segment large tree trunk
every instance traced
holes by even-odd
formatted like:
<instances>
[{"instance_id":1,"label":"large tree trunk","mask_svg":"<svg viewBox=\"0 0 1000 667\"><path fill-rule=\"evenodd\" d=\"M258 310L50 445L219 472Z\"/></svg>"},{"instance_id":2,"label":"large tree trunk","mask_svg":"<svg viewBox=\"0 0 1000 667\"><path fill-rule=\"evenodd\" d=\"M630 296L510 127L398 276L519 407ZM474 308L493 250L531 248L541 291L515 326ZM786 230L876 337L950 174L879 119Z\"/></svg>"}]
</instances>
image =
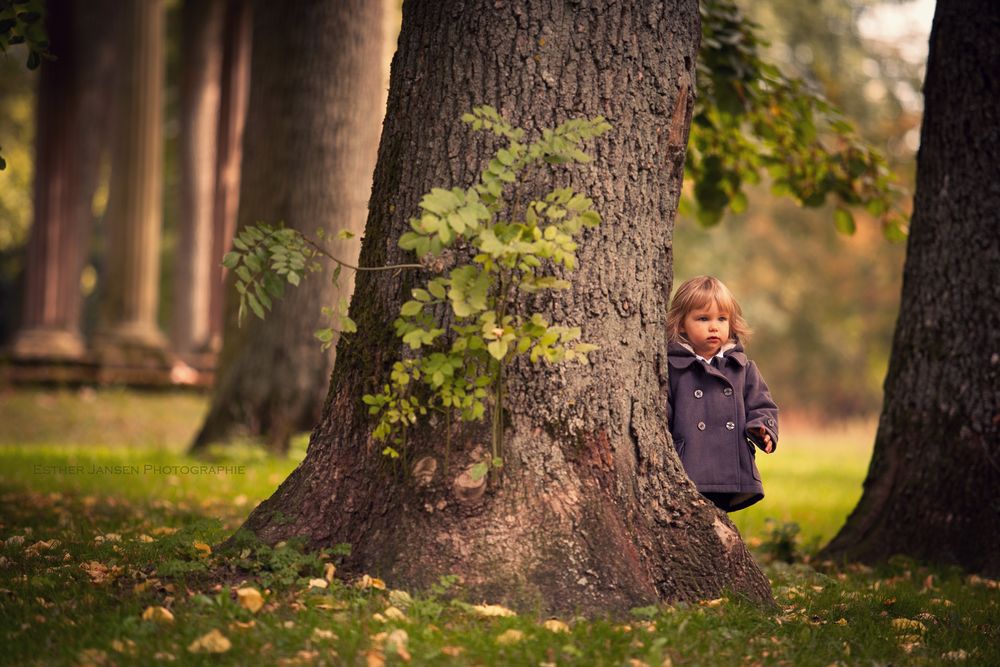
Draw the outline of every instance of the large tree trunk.
<instances>
[{"instance_id":1,"label":"large tree trunk","mask_svg":"<svg viewBox=\"0 0 1000 667\"><path fill-rule=\"evenodd\" d=\"M995 181L1000 150L1000 54L994 42L1000 28L1000 5L990 0L939 2L933 22L925 86L925 109L918 160L917 183L899 315L885 387L885 401L871 463L862 498L843 529L824 551L828 556L875 561L900 553L939 563L952 563L994 575L1000 574L1000 338L1000 231L997 224L1000 194Z\"/></svg>"},{"instance_id":2,"label":"large tree trunk","mask_svg":"<svg viewBox=\"0 0 1000 667\"><path fill-rule=\"evenodd\" d=\"M377 388L402 350L391 325L416 276L367 273L360 275L351 311L360 332L344 340L321 424L315 429L305 462L250 516L246 527L268 542L304 535L313 546L351 543L350 569L382 576L392 585L424 589L446 573L460 574L468 597L545 610L619 611L658 600L687 600L715 596L728 589L758 600L770 599L769 585L728 519L699 495L684 473L669 439L666 414L666 307L671 284L671 239L693 101L699 17L696 1L612 3L594 0L567 7L561 2L470 3L430 0L405 3L400 45L393 62L388 106L361 261L366 267L413 260L395 244L422 194L434 186L470 185L494 142L471 134L458 119L475 104L494 103L509 120L532 131L571 117L606 115L615 129L595 145L596 161L557 179L593 196L606 222L583 239L573 288L552 298L547 314L558 324L582 326L585 340L601 345L590 366L554 367L516 363L510 372L502 468L479 487L469 482L468 468L490 445L488 424L453 424L450 457L446 452L445 423L432 422L409 439L408 465L398 472L380 456L361 395ZM554 183L543 169L528 186L544 194Z\"/></svg>"},{"instance_id":3,"label":"large tree trunk","mask_svg":"<svg viewBox=\"0 0 1000 667\"><path fill-rule=\"evenodd\" d=\"M267 1L254 3L251 57L251 88L243 151L239 227L264 221L274 224L281 222L313 236L318 228L351 230L361 236L377 149L380 106L382 3L363 0L324 2L316 0L288 5ZM313 332L327 324L320 310L351 294L352 280L342 278L338 289L326 274L313 276L277 303L265 322L251 317L241 329L237 324L235 304L227 304L227 321L211 409L194 444L195 449L239 435L262 436L273 450L286 452L291 434L312 428L319 419L334 355L322 352ZM332 238L329 245L335 254L353 263L359 251L359 241Z\"/></svg>"}]
</instances>

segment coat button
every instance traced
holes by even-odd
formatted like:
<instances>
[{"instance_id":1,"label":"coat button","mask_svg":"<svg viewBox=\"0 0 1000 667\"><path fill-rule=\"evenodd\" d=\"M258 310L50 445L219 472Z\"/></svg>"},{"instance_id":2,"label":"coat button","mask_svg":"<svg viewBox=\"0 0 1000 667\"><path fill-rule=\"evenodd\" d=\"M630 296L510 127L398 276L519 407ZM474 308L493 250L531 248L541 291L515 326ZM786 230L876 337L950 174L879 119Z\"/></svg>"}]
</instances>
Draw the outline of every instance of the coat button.
<instances>
[{"instance_id":1,"label":"coat button","mask_svg":"<svg viewBox=\"0 0 1000 667\"><path fill-rule=\"evenodd\" d=\"M723 390L724 395L727 396L731 396L733 393L733 389L728 387Z\"/></svg>"},{"instance_id":2,"label":"coat button","mask_svg":"<svg viewBox=\"0 0 1000 667\"><path fill-rule=\"evenodd\" d=\"M706 424L702 421L697 423L697 427L700 431L704 431L706 428Z\"/></svg>"},{"instance_id":3,"label":"coat button","mask_svg":"<svg viewBox=\"0 0 1000 667\"><path fill-rule=\"evenodd\" d=\"M726 428L729 430L734 430L735 428L735 423L729 420L726 424Z\"/></svg>"},{"instance_id":4,"label":"coat button","mask_svg":"<svg viewBox=\"0 0 1000 667\"><path fill-rule=\"evenodd\" d=\"M775 421L773 418L769 418L767 421L768 425L773 427L775 423Z\"/></svg>"},{"instance_id":5,"label":"coat button","mask_svg":"<svg viewBox=\"0 0 1000 667\"><path fill-rule=\"evenodd\" d=\"M699 399L703 397L703 390L699 389L695 389L697 390L694 390L694 397Z\"/></svg>"}]
</instances>

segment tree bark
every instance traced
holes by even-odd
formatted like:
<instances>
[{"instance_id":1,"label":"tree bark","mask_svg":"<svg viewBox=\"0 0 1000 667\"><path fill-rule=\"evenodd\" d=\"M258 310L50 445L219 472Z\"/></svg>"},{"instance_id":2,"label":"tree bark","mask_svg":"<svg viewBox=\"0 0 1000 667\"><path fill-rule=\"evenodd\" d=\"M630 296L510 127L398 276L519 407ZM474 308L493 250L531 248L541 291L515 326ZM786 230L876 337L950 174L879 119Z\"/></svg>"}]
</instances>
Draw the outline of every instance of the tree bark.
<instances>
[{"instance_id":1,"label":"tree bark","mask_svg":"<svg viewBox=\"0 0 1000 667\"><path fill-rule=\"evenodd\" d=\"M584 340L601 345L590 366L561 367L515 363L508 377L502 470L475 484L468 472L490 446L489 424L429 422L410 436L405 463L398 469L381 457L361 396L379 388L403 350L390 325L416 281L412 274L363 273L351 309L360 331L342 341L322 422L314 431L305 461L248 519L246 527L268 543L301 535L314 546L351 543L348 569L382 577L393 586L424 590L448 572L461 575L467 597L546 611L618 612L660 600L689 600L717 596L727 589L756 600L770 600L770 587L729 520L695 491L671 446L666 419L667 351L665 316L671 284L672 236L693 102L700 15L695 0L609 4L598 0L575 3L518 1L482 4L453 1L406 2L399 46L393 62L388 105L361 260L366 267L414 260L396 245L422 194L432 187L470 186L496 142L468 131L458 118L476 104L491 103L514 124L534 131L572 117L605 115L615 128L594 145L595 162L550 176L544 169L531 174L527 186L534 195L565 184L594 198L605 222L584 236L571 289L559 292L545 305L554 324L582 326Z\"/></svg>"},{"instance_id":2,"label":"tree bark","mask_svg":"<svg viewBox=\"0 0 1000 667\"><path fill-rule=\"evenodd\" d=\"M932 29L924 93L925 108L917 166L917 185L904 273L901 304L885 386L885 399L873 456L861 500L844 527L823 553L830 557L877 561L899 553L938 563L956 564L994 576L1000 574L1000 443L1000 243L996 214L1000 201L995 175L1000 156L1000 56L994 40L1000 29L1000 6L987 0L938 2Z\"/></svg>"},{"instance_id":3,"label":"tree bark","mask_svg":"<svg viewBox=\"0 0 1000 667\"><path fill-rule=\"evenodd\" d=\"M267 1L255 2L251 70L251 90L244 142L238 227L261 222L282 223L313 236L318 228L352 230L359 238L344 241L332 237L327 244L334 254L353 264L357 258L377 149L381 71L382 3L360 0L340 2L302 2L289 6ZM328 325L320 309L351 295L353 280L347 271L335 288L328 270L289 290L263 322L250 316L241 329L236 323L236 303L227 303L227 321L211 409L193 446L195 450L238 434L262 436L272 450L285 452L292 434L312 428L318 420L335 355L322 352L313 332ZM230 276L226 294L235 294Z\"/></svg>"}]
</instances>

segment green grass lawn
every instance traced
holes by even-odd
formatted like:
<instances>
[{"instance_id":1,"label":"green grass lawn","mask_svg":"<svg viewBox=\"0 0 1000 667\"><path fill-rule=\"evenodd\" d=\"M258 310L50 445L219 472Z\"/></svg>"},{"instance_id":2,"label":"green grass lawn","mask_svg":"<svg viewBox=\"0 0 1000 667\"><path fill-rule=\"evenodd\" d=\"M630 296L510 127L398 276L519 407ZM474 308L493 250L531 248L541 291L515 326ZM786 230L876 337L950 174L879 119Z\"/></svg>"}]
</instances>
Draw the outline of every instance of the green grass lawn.
<instances>
[{"instance_id":1,"label":"green grass lawn","mask_svg":"<svg viewBox=\"0 0 1000 667\"><path fill-rule=\"evenodd\" d=\"M305 554L293 543L269 547L241 539L228 554L210 552L288 474L305 452L300 438L289 460L273 460L248 447L237 447L207 463L183 454L206 403L203 396L158 393L39 391L0 394L0 664L294 664L651 665L1000 664L1000 594L996 583L899 559L879 570L803 562L814 544L831 538L859 496L874 433L871 424L836 430L786 427L777 454L759 459L768 496L760 505L732 516L751 545L756 545L780 606L770 611L726 597L697 604L641 608L624 619L537 618L532 615L494 615L502 610L449 601L454 586L416 596L379 588L380 583L325 578L337 554ZM208 574L235 562L250 575L224 586ZM800 557L793 565L770 559L779 543ZM801 525L798 544L785 524ZM190 466L215 465L213 472Z\"/></svg>"}]
</instances>

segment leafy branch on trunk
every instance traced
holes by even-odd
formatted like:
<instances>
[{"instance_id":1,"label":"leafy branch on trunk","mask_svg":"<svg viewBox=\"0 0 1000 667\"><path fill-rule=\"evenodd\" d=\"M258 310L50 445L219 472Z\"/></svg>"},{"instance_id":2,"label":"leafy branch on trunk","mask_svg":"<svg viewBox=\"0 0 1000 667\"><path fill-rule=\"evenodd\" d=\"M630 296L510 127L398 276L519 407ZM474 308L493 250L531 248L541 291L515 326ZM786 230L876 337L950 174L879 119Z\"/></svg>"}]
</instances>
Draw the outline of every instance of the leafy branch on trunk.
<instances>
[{"instance_id":1,"label":"leafy branch on trunk","mask_svg":"<svg viewBox=\"0 0 1000 667\"><path fill-rule=\"evenodd\" d=\"M394 364L382 391L362 397L371 415L379 417L372 438L386 444L382 454L396 459L406 452L407 429L432 412L464 421L481 420L492 402L492 456L472 469L474 479L502 465L504 371L518 354L537 362L588 361L587 354L598 347L580 341L581 328L552 325L542 313L523 313L525 295L571 287L556 271L570 272L576 268L576 236L601 222L591 199L568 188L556 188L520 208L504 200L504 191L529 166L589 162L582 143L607 131L611 126L603 117L570 120L524 144L524 131L505 122L493 107L481 106L462 117L475 130L486 130L508 141L489 161L478 182L467 188L434 188L420 200L421 216L409 219L411 230L401 235L398 246L414 252L421 263L373 267L350 266L322 246L322 231L315 240L296 230L259 223L241 229L222 264L235 272L241 322L248 308L261 319L283 293L285 282L297 286L306 274L321 270L320 257L337 264L332 277L336 283L342 269L363 270L436 269L437 275L411 291L412 299L403 303L393 327L412 354ZM343 298L336 310L324 308L325 314L339 316L341 333L357 331ZM333 343L333 327L315 332L325 347ZM468 263L452 264L455 256L472 256ZM342 230L338 235L347 239L351 233ZM445 265L453 265L445 276Z\"/></svg>"},{"instance_id":2,"label":"leafy branch on trunk","mask_svg":"<svg viewBox=\"0 0 1000 667\"><path fill-rule=\"evenodd\" d=\"M850 207L863 207L880 221L885 237L896 241L906 236L907 216L900 207L901 191L893 182L884 155L865 142L837 109L801 81L787 77L775 66L764 61L759 52L767 44L759 36L760 27L747 19L733 0L702 0L702 41L698 63L698 91L685 167L685 177L693 183L692 198L682 199L681 213L692 214L705 226L717 224L727 210L740 214L748 205L743 185L758 183L766 171L774 194L792 196L801 206L820 207L832 196L835 203L834 224L841 233L852 234L856 225Z\"/></svg>"}]
</instances>

